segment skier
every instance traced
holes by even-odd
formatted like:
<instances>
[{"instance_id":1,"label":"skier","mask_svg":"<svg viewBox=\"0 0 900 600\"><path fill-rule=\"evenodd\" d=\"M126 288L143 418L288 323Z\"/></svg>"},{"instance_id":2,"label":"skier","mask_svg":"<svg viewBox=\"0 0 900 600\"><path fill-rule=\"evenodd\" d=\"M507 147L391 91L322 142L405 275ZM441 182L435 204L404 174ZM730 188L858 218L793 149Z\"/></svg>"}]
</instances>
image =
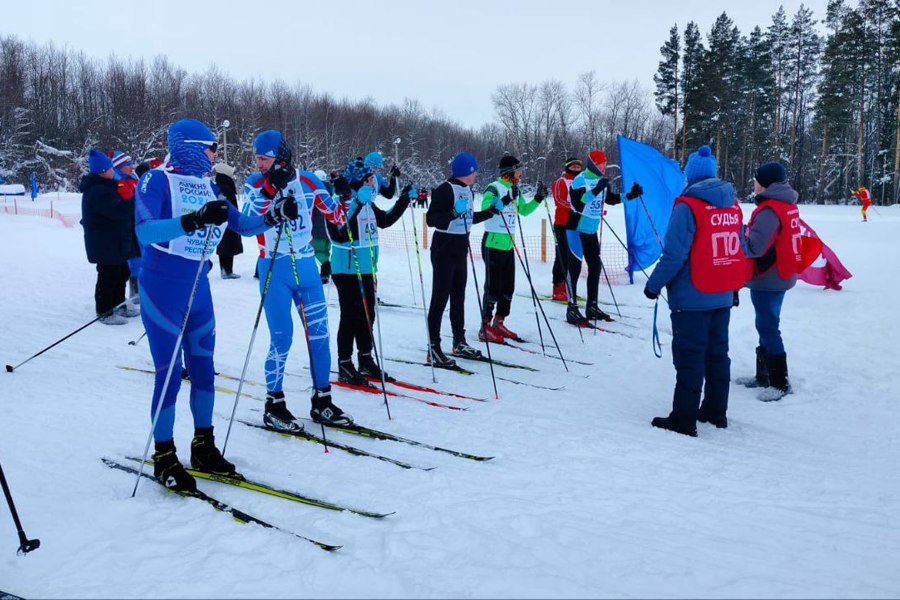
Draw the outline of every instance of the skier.
<instances>
[{"instance_id":1,"label":"skier","mask_svg":"<svg viewBox=\"0 0 900 600\"><path fill-rule=\"evenodd\" d=\"M272 275L263 305L270 334L270 347L265 363L267 394L264 416L264 423L273 429L295 432L303 429L286 405L283 384L286 362L292 344L293 328L292 314L296 304L305 322L314 390L311 400L310 415L314 421L337 425L352 424L352 418L333 403L329 378L331 364L326 300L312 245L311 224L311 210L321 210L328 221L342 223L342 215L336 211L337 204L314 174L305 171L297 173L292 166L292 151L278 130L260 132L253 143L258 171L245 181L245 214L258 215L268 214L283 196L300 199L298 213L285 224L275 257L271 259L278 237L277 231L268 231L258 237L260 252L258 267L260 294L265 289L267 274L271 265ZM272 177L279 178L284 168L291 172L283 185L273 185Z\"/></svg>"},{"instance_id":2,"label":"skier","mask_svg":"<svg viewBox=\"0 0 900 600\"><path fill-rule=\"evenodd\" d=\"M343 177L336 178L334 186L341 199L342 210L348 221L340 225L328 224L328 232L332 242L331 262L333 271L333 280L338 292L341 314L337 337L339 369L339 381L367 387L369 378L382 378L382 373L372 354L373 345L372 330L375 320L376 284L375 277L379 255L378 228L389 227L399 220L410 203L411 184L405 187L393 207L387 212L374 205L375 187L375 176L362 160L353 160L347 165ZM359 369L353 366L352 355L354 339L356 343ZM393 380L385 373L385 381ZM364 289L365 303L362 295Z\"/></svg>"},{"instance_id":3,"label":"skier","mask_svg":"<svg viewBox=\"0 0 900 600\"><path fill-rule=\"evenodd\" d=\"M552 271L552 282L553 286L552 297L554 301L568 302L568 288L572 286L568 285L568 261L569 251L566 227L570 213L569 191L573 181L583 171L583 162L577 158L568 158L565 163L563 175L552 184L552 193L555 204L553 231L557 246L557 250Z\"/></svg>"},{"instance_id":4,"label":"skier","mask_svg":"<svg viewBox=\"0 0 900 600\"><path fill-rule=\"evenodd\" d=\"M586 326L589 320L613 320L610 316L598 307L598 292L602 266L597 232L603 215L604 204L615 205L621 202L620 194L612 191L605 173L607 162L605 154L599 150L592 150L586 161L586 170L574 178L569 191L570 209L566 230L569 249L568 262L570 293L566 318L568 322L577 326ZM577 296L577 283L580 276L582 260L587 263L588 269L586 315L582 315L578 307ZM630 200L643 194L643 188L636 181L625 197Z\"/></svg>"},{"instance_id":5,"label":"skier","mask_svg":"<svg viewBox=\"0 0 900 600\"><path fill-rule=\"evenodd\" d=\"M156 372L151 414L156 414L158 402L162 404L153 434L155 440L154 475L167 487L189 492L196 489L195 479L186 472L177 457L173 436L175 402L181 381L177 373L171 376L164 398L160 398L173 354L182 354L191 377L191 408L196 433L191 444L191 464L196 469L220 475L236 475L235 466L224 458L215 446L213 429L215 321L208 279L209 266L208 255L215 249L225 224L246 236L261 232L298 213L294 198L285 198L265 217L242 216L222 198L206 174L211 170L217 151L216 137L205 124L193 119L183 119L172 124L167 132L170 159L164 168L150 170L140 179L135 208L138 237L145 250L142 261L139 288L143 307L142 316ZM174 347L183 321L185 325L181 349ZM202 268L201 276L197 278L198 268ZM190 313L184 313L190 303Z\"/></svg>"},{"instance_id":6,"label":"skier","mask_svg":"<svg viewBox=\"0 0 900 600\"><path fill-rule=\"evenodd\" d=\"M861 213L863 218L863 222L867 222L867 212L872 203L870 194L866 187L861 185L858 190L852 191L853 195L859 199L861 203Z\"/></svg>"},{"instance_id":7,"label":"skier","mask_svg":"<svg viewBox=\"0 0 900 600\"><path fill-rule=\"evenodd\" d=\"M226 229L219 244L216 249L216 253L219 259L221 279L239 279L241 275L233 272L234 260L235 256L243 253L243 244L240 235L230 229ZM235 209L240 210L238 203L236 185L234 179L235 168L224 163L217 163L214 167L214 181L223 196Z\"/></svg>"},{"instance_id":8,"label":"skier","mask_svg":"<svg viewBox=\"0 0 900 600\"><path fill-rule=\"evenodd\" d=\"M716 179L716 161L705 146L690 156L684 170L688 186L675 201L661 258L646 284L644 293L650 300L656 300L663 286L667 286L673 333L672 350L676 379L671 413L666 417L656 417L650 422L653 426L693 437L697 435L696 421L710 423L719 428L726 428L730 375L730 360L728 354L728 330L734 293L742 287L746 271L746 261L739 243L742 213L732 184Z\"/></svg>"},{"instance_id":9,"label":"skier","mask_svg":"<svg viewBox=\"0 0 900 600\"><path fill-rule=\"evenodd\" d=\"M132 158L128 155L121 151L112 151L111 156L115 173L114 178L117 183L117 191L124 202L129 202L134 200L139 177L135 172L135 166ZM128 294L133 304L139 304L138 283L137 284L140 267L140 249L138 249L138 255L128 260L128 265L130 273L128 282L129 290ZM136 317L140 313L135 309L126 305L125 312L127 317ZM132 209L132 228L134 228L134 213Z\"/></svg>"},{"instance_id":10,"label":"skier","mask_svg":"<svg viewBox=\"0 0 900 600\"><path fill-rule=\"evenodd\" d=\"M465 336L465 292L467 280L467 253L469 249L469 236L472 225L485 221L494 215L494 208L473 213L474 197L471 187L475 180L480 165L470 153L463 152L454 156L451 162L451 177L433 190L431 203L426 214L426 225L436 228L431 247L431 261L433 268L433 284L428 316L429 338L429 357L437 368L454 368L457 364L443 353L440 343L440 331L443 314L449 300L453 340L452 353L462 357L476 358L482 356L480 352L467 344Z\"/></svg>"},{"instance_id":11,"label":"skier","mask_svg":"<svg viewBox=\"0 0 900 600\"><path fill-rule=\"evenodd\" d=\"M96 265L97 277L95 288L95 309L101 323L109 325L121 325L127 323L126 316L136 316L140 313L131 307L123 307L116 313L110 312L117 306L125 301L125 292L130 273L127 261L139 255L133 224L134 204L133 197L127 200L117 193L118 184L115 180L113 162L107 155L95 149L91 149L88 158L89 173L81 178L79 189L82 193L82 221L86 253L89 262Z\"/></svg>"},{"instance_id":12,"label":"skier","mask_svg":"<svg viewBox=\"0 0 900 600\"><path fill-rule=\"evenodd\" d=\"M398 165L393 165L389 174L389 183L386 183L381 172L384 167L384 158L380 152L374 151L366 155L364 162L365 166L372 170L374 177L374 184L375 196L381 195L389 199L393 197L398 187L399 178L401 173Z\"/></svg>"},{"instance_id":13,"label":"skier","mask_svg":"<svg viewBox=\"0 0 900 600\"><path fill-rule=\"evenodd\" d=\"M528 201L520 192L518 186L522 173L523 165L516 157L508 155L501 158L499 164L499 178L486 187L482 201L482 210L494 209L497 213L485 222L485 232L482 239L482 255L485 265L484 293L482 323L479 333L479 340L502 344L505 338L520 340L519 335L505 326L505 318L509 315L515 287L515 258L513 248L516 240L509 234L516 235L517 214L527 216L535 211L546 196L547 190L543 184L538 185L534 200ZM496 306L497 314L490 323Z\"/></svg>"},{"instance_id":14,"label":"skier","mask_svg":"<svg viewBox=\"0 0 900 600\"><path fill-rule=\"evenodd\" d=\"M328 284L332 274L330 261L331 251L331 242L328 236L326 226L324 215L321 211L315 210L312 213L312 231L313 247L315 252L315 256L320 266L319 273L323 286ZM328 177L323 170L317 170L313 173L325 187L331 197L334 193L332 185L328 182Z\"/></svg>"},{"instance_id":15,"label":"skier","mask_svg":"<svg viewBox=\"0 0 900 600\"><path fill-rule=\"evenodd\" d=\"M772 387L772 391L761 393L760 400L777 400L791 391L789 382L785 348L779 327L781 310L786 291L795 286L801 258L798 194L789 185L785 168L778 162L766 162L757 168L754 179L755 200L757 207L752 214L742 239L746 256L752 260L752 275L747 283L755 313L755 323L759 338L759 345L756 350L756 377L752 387Z\"/></svg>"}]
</instances>

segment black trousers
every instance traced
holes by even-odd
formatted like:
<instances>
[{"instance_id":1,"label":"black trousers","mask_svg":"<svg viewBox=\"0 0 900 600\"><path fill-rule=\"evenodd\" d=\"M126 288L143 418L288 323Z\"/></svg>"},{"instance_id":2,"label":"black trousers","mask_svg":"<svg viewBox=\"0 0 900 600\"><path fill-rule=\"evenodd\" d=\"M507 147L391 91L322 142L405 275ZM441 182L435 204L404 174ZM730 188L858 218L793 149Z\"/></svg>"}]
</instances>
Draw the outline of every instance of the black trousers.
<instances>
[{"instance_id":1,"label":"black trousers","mask_svg":"<svg viewBox=\"0 0 900 600\"><path fill-rule=\"evenodd\" d=\"M587 304L596 303L598 299L598 293L602 264L600 258L600 249L598 237L594 234L579 233L585 262L588 268L587 289ZM569 274L571 281L571 291L570 302L577 303L577 285L580 275L582 263L575 255L569 252Z\"/></svg>"},{"instance_id":2,"label":"black trousers","mask_svg":"<svg viewBox=\"0 0 900 600\"><path fill-rule=\"evenodd\" d=\"M358 275L340 274L335 274L331 277L338 292L340 308L340 319L337 336L338 360L348 360L352 358L354 340L359 353L371 353L373 342L369 326L375 327L375 298L374 279L372 275L361 275L366 298L366 305L363 304ZM365 315L368 307L368 321Z\"/></svg>"},{"instance_id":3,"label":"black trousers","mask_svg":"<svg viewBox=\"0 0 900 600\"><path fill-rule=\"evenodd\" d=\"M566 229L564 225L553 225L553 232L557 245L557 250L552 272L552 283L555 285L566 281L567 273L567 258L570 253L566 233Z\"/></svg>"},{"instance_id":4,"label":"black trousers","mask_svg":"<svg viewBox=\"0 0 900 600\"><path fill-rule=\"evenodd\" d=\"M95 288L95 303L96 313L99 317L125 301L126 286L130 275L130 271L127 262L116 264L96 264L97 280Z\"/></svg>"},{"instance_id":5,"label":"black trousers","mask_svg":"<svg viewBox=\"0 0 900 600\"><path fill-rule=\"evenodd\" d=\"M231 274L233 271L234 255L219 255L219 261L221 269L225 274Z\"/></svg>"},{"instance_id":6,"label":"black trousers","mask_svg":"<svg viewBox=\"0 0 900 600\"><path fill-rule=\"evenodd\" d=\"M487 235L482 238L482 254L485 264L485 276L483 302L483 319L488 321L492 318L495 306L498 316L505 317L509 315L515 287L515 259L513 250L500 250L488 247L486 243Z\"/></svg>"},{"instance_id":7,"label":"black trousers","mask_svg":"<svg viewBox=\"0 0 900 600\"><path fill-rule=\"evenodd\" d=\"M433 343L439 343L440 339L441 320L449 299L450 309L450 319L454 342L465 340L465 321L464 317L465 301L465 293L467 281L467 255L465 251L459 252L449 252L434 244L431 251L431 260L433 271L432 294L428 314L429 335Z\"/></svg>"}]
</instances>

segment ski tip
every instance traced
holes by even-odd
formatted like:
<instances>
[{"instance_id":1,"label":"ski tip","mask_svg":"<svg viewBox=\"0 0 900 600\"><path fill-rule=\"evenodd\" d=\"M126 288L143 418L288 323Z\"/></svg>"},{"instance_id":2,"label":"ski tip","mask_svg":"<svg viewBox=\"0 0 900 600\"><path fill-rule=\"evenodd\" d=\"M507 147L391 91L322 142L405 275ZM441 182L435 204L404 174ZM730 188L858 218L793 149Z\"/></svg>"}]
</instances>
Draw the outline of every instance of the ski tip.
<instances>
[{"instance_id":1,"label":"ski tip","mask_svg":"<svg viewBox=\"0 0 900 600\"><path fill-rule=\"evenodd\" d=\"M12 365L6 364L8 365L5 365L6 372L10 373L14 372L14 368Z\"/></svg>"}]
</instances>

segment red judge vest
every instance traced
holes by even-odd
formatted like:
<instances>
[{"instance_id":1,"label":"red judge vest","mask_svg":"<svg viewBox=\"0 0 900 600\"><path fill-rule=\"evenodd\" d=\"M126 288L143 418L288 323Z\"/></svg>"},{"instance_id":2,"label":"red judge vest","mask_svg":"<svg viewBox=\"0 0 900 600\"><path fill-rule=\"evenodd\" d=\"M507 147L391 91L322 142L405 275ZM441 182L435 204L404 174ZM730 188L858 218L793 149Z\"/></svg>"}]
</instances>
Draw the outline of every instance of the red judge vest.
<instances>
[{"instance_id":1,"label":"red judge vest","mask_svg":"<svg viewBox=\"0 0 900 600\"><path fill-rule=\"evenodd\" d=\"M752 227L753 222L759 212L765 208L771 209L777 216L780 224L774 240L775 252L775 263L779 276L786 281L801 271L802 249L799 209L797 205L768 199L759 203L751 216L748 227ZM758 262L754 261L754 269L758 272ZM756 275L763 275L761 271Z\"/></svg>"},{"instance_id":2,"label":"red judge vest","mask_svg":"<svg viewBox=\"0 0 900 600\"><path fill-rule=\"evenodd\" d=\"M712 294L738 290L744 285L746 273L746 260L739 238L742 219L742 214L738 204L728 208L718 208L698 199L687 197L678 197L675 203L682 202L690 206L696 225L696 230L690 251L691 279L693 284L699 292Z\"/></svg>"}]
</instances>

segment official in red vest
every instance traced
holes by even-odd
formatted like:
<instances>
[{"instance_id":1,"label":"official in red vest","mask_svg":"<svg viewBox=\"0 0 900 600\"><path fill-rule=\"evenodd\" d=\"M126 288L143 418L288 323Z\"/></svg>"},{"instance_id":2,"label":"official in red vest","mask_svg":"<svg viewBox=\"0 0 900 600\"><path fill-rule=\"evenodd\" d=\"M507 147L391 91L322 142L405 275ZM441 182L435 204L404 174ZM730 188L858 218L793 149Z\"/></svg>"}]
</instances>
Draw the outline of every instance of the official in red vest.
<instances>
[{"instance_id":1,"label":"official in red vest","mask_svg":"<svg viewBox=\"0 0 900 600\"><path fill-rule=\"evenodd\" d=\"M708 146L703 146L689 157L685 167L685 175L688 186L676 200L666 235L663 253L644 290L644 294L654 301L664 285L667 289L673 332L672 351L676 377L672 411L667 417L656 417L650 422L653 426L696 438L698 420L725 429L730 380L730 359L728 355L728 331L734 292L742 287L746 272L746 261L740 242L742 216L733 184L716 179L716 163Z\"/></svg>"},{"instance_id":2,"label":"official in red vest","mask_svg":"<svg viewBox=\"0 0 900 600\"><path fill-rule=\"evenodd\" d=\"M780 315L786 291L795 286L801 259L800 215L797 205L798 194L789 185L785 168L777 162L768 162L759 166L755 174L754 187L756 207L742 237L746 256L751 259L752 273L747 283L756 315L755 323L759 336L756 377L749 387L772 387L775 391L761 395L760 400L776 400L790 391L785 349L780 330Z\"/></svg>"}]
</instances>

